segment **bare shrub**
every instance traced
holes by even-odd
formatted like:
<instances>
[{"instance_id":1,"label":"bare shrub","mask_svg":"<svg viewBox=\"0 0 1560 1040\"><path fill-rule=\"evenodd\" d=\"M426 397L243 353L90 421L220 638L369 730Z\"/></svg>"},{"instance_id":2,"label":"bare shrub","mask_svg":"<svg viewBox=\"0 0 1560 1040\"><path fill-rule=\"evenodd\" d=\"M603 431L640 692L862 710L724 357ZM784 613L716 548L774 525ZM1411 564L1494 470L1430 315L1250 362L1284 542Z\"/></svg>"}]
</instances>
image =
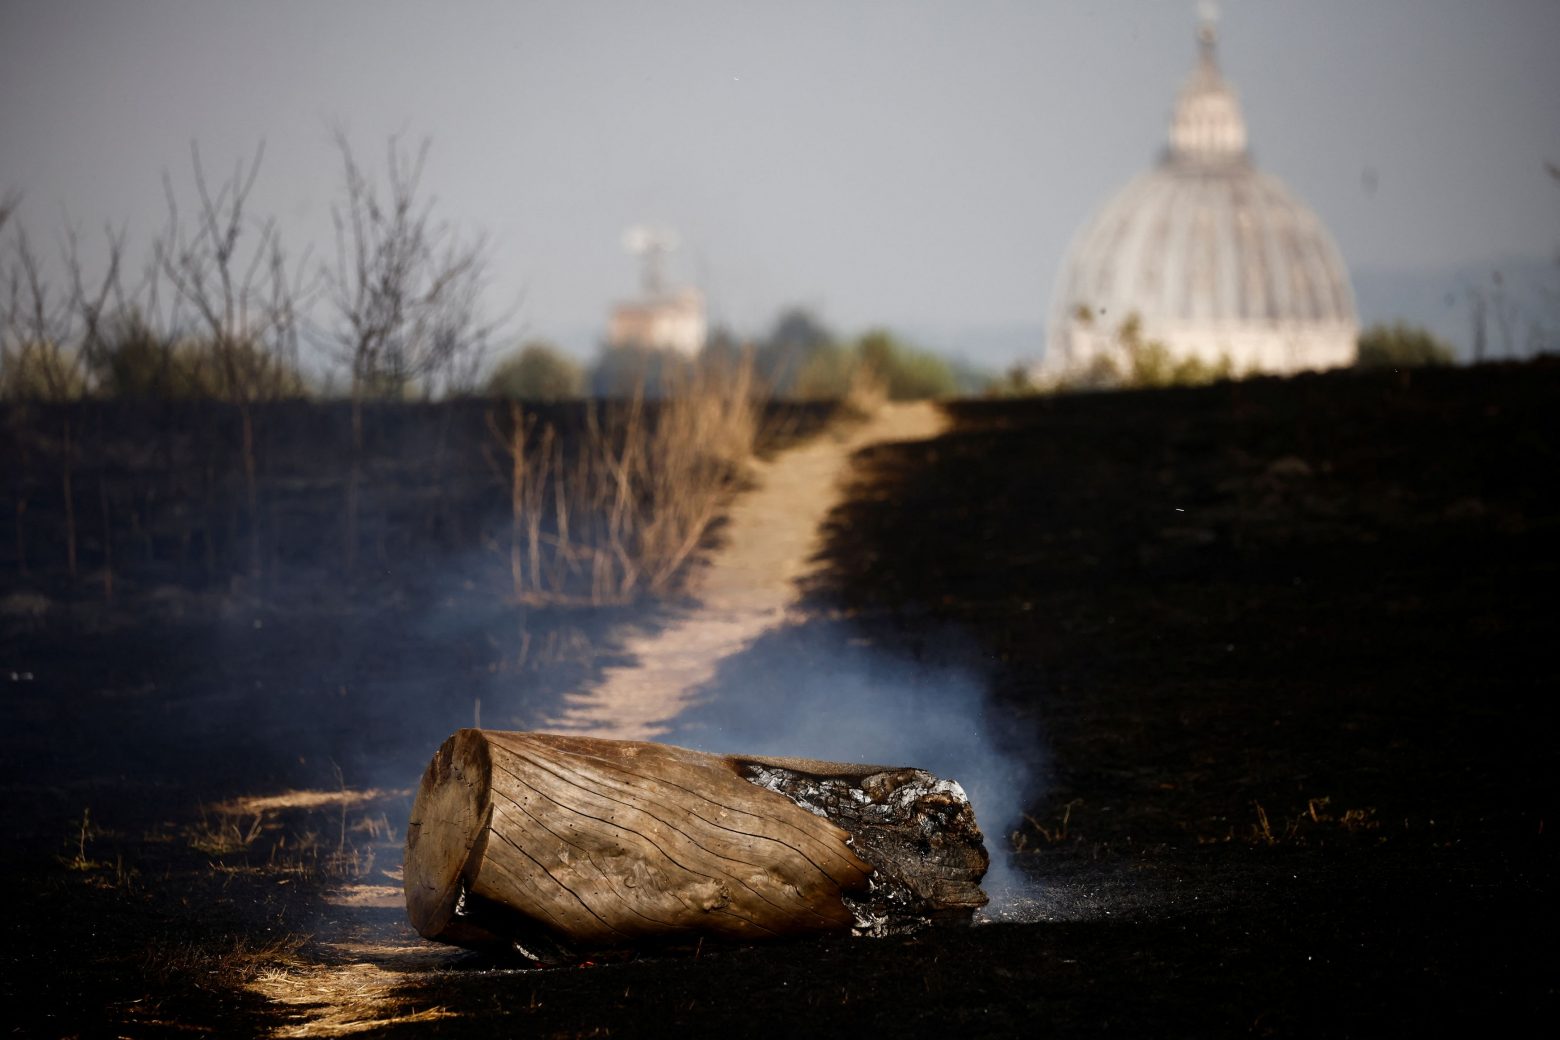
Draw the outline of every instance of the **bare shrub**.
<instances>
[{"instance_id":1,"label":"bare shrub","mask_svg":"<svg viewBox=\"0 0 1560 1040\"><path fill-rule=\"evenodd\" d=\"M0 395L15 400L63 403L78 400L88 394L90 362L99 346L104 315L110 304L124 307L119 276L122 237L109 232L107 262L101 278L89 283L84 275L74 233L68 235L64 260L70 276L69 292L53 295L45 280L41 262L24 231L17 229L0 278L5 293L0 298ZM73 583L78 575L78 542L75 477L76 431L71 408L56 410L59 426L60 492L64 509L67 570ZM26 551L20 518L26 507L25 500L18 505L18 561L24 570ZM111 577L106 577L105 591L111 594Z\"/></svg>"},{"instance_id":2,"label":"bare shrub","mask_svg":"<svg viewBox=\"0 0 1560 1040\"><path fill-rule=\"evenodd\" d=\"M178 299L190 308L215 370L211 378L219 397L238 405L242 416L249 417L256 403L297 395L298 299L307 289L301 280L304 265L289 265L273 217L253 222L247 209L263 158L263 145L247 163L239 161L228 180L211 185L198 147L192 145L191 155L196 204L190 226L183 223L170 177L164 176L169 214L167 227L157 246L158 270L173 287ZM245 425L246 473L252 466L253 431Z\"/></svg>"},{"instance_id":3,"label":"bare shrub","mask_svg":"<svg viewBox=\"0 0 1560 1040\"><path fill-rule=\"evenodd\" d=\"M1402 322L1392 324L1375 324L1359 335L1356 367L1364 369L1396 369L1410 367L1444 366L1454 364L1456 359L1455 350L1428 330Z\"/></svg>"},{"instance_id":4,"label":"bare shrub","mask_svg":"<svg viewBox=\"0 0 1560 1040\"><path fill-rule=\"evenodd\" d=\"M580 366L551 343L538 340L526 343L515 353L501 361L491 375L486 385L487 393L492 396L512 398L523 401L554 402L579 398L584 394L585 376Z\"/></svg>"},{"instance_id":5,"label":"bare shrub","mask_svg":"<svg viewBox=\"0 0 1560 1040\"><path fill-rule=\"evenodd\" d=\"M408 152L394 136L387 143L385 184L381 185L358 163L344 130L334 135L343 165L342 197L332 208L336 259L321 270L329 301L337 316L333 333L341 360L349 366L352 410L352 462L346 498L344 564L350 574L356 566L363 459L363 403L366 397L403 398L419 387L428 396L437 382L448 390L470 389L489 342L502 320L488 320L479 306L489 257L485 239L463 240L451 224L434 219L432 199L425 197L421 181L431 143Z\"/></svg>"},{"instance_id":6,"label":"bare shrub","mask_svg":"<svg viewBox=\"0 0 1560 1040\"><path fill-rule=\"evenodd\" d=\"M82 316L95 316L107 295L117 287L118 250L115 243L110 268L99 293L88 293L78 268L73 268L73 293L53 294L44 277L42 261L24 230L17 229L5 261L3 326L0 330L0 391L11 400L62 402L79 399L87 394L87 338L82 329Z\"/></svg>"},{"instance_id":7,"label":"bare shrub","mask_svg":"<svg viewBox=\"0 0 1560 1040\"><path fill-rule=\"evenodd\" d=\"M183 223L171 177L164 175L168 209L167 227L157 246L157 270L172 286L178 300L191 309L212 366L211 381L221 398L236 406L241 431L241 460L248 520L249 574L260 576L261 560L257 404L299 394L302 388L297 379L298 333L297 300L305 291L301 265L290 268L273 217L255 223L248 214L249 201L265 153L262 145L248 162L238 160L229 179L212 186L197 146L192 144L191 157L196 203L191 224Z\"/></svg>"}]
</instances>

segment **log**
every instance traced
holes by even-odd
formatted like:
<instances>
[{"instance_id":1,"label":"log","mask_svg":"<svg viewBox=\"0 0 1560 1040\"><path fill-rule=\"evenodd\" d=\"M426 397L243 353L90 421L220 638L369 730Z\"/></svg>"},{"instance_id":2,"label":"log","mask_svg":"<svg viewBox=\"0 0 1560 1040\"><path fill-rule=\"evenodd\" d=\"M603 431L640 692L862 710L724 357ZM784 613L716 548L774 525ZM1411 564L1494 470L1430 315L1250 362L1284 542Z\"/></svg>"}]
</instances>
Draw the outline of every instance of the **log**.
<instances>
[{"instance_id":1,"label":"log","mask_svg":"<svg viewBox=\"0 0 1560 1040\"><path fill-rule=\"evenodd\" d=\"M902 934L935 922L967 922L986 899L978 884L990 863L972 810L960 785L918 769L751 756L720 756L661 744L533 733L462 729L443 743L422 777L407 832L404 883L409 921L427 939L480 949L514 949L537 960L562 960L590 951L705 938L746 942L813 933Z\"/></svg>"}]
</instances>

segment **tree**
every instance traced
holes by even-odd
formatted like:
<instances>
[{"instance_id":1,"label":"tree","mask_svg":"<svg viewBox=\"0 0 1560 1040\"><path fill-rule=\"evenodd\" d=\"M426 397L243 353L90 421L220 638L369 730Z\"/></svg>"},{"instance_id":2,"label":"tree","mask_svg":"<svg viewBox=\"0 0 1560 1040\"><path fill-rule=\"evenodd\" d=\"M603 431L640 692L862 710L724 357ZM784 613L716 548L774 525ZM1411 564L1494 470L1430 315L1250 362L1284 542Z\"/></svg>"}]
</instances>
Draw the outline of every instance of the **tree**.
<instances>
[{"instance_id":1,"label":"tree","mask_svg":"<svg viewBox=\"0 0 1560 1040\"><path fill-rule=\"evenodd\" d=\"M1372 326L1359 336L1356 366L1364 369L1378 369L1452 365L1455 361L1454 349L1424 328L1399 322L1391 325L1381 324Z\"/></svg>"},{"instance_id":2,"label":"tree","mask_svg":"<svg viewBox=\"0 0 1560 1040\"><path fill-rule=\"evenodd\" d=\"M488 258L484 239L463 240L451 225L433 218L434 200L423 197L422 178L431 143L425 140L414 153L403 148L398 137L391 137L387 147L385 184L377 184L356 160L345 134L338 130L335 141L343 163L342 197L332 209L336 257L322 272L338 319L335 336L342 358L350 370L354 402L366 396L399 397L417 383L430 392L435 381L460 381L463 370L479 362L498 324L484 319L480 305Z\"/></svg>"},{"instance_id":3,"label":"tree","mask_svg":"<svg viewBox=\"0 0 1560 1040\"><path fill-rule=\"evenodd\" d=\"M25 231L18 228L11 244L5 275L4 326L0 341L0 390L10 399L60 402L78 399L87 391L86 369L79 318L81 313L73 296L52 294L43 276L42 263ZM117 273L117 253L111 269Z\"/></svg>"},{"instance_id":4,"label":"tree","mask_svg":"<svg viewBox=\"0 0 1560 1040\"><path fill-rule=\"evenodd\" d=\"M1150 388L1205 385L1232 377L1233 365L1227 354L1212 363L1196 355L1176 357L1165 342L1144 338L1140 316L1134 313L1123 322L1117 332L1117 345L1124 358L1123 386L1134 388Z\"/></svg>"},{"instance_id":5,"label":"tree","mask_svg":"<svg viewBox=\"0 0 1560 1040\"><path fill-rule=\"evenodd\" d=\"M774 396L805 400L842 400L871 386L877 394L896 400L952 396L961 390L960 374L945 358L903 343L885 329L872 329L853 342L842 342L806 309L792 308L782 313L770 335L757 349L756 368ZM971 373L967 378L970 390L981 386L985 376Z\"/></svg>"},{"instance_id":6,"label":"tree","mask_svg":"<svg viewBox=\"0 0 1560 1040\"><path fill-rule=\"evenodd\" d=\"M109 231L106 265L102 277L89 284L81 262L74 232L67 233L63 259L69 276L69 290L63 295L53 293L44 278L43 264L24 229L16 228L7 255L0 259L0 282L4 292L0 302L0 396L18 399L64 402L84 396L89 389L89 364L98 341L105 312L112 301L122 301L119 272L123 237ZM0 195L0 228L4 228L19 205L19 195Z\"/></svg>"},{"instance_id":7,"label":"tree","mask_svg":"<svg viewBox=\"0 0 1560 1040\"><path fill-rule=\"evenodd\" d=\"M1123 320L1103 349L1093 354L1085 364L1071 368L1053 388L1060 390L1100 390L1118 388L1154 388L1204 385L1234 377L1234 365L1227 353L1212 361L1195 354L1177 356L1166 342L1145 337L1141 317L1134 312ZM1090 325L1094 319L1093 310L1082 304L1074 315L1079 324Z\"/></svg>"},{"instance_id":8,"label":"tree","mask_svg":"<svg viewBox=\"0 0 1560 1040\"><path fill-rule=\"evenodd\" d=\"M400 397L419 383L426 394L441 379L446 388L463 385L472 377L499 323L487 321L479 307L487 263L487 247L481 237L466 242L449 224L433 218L433 200L423 197L422 178L430 145L426 139L414 153L403 148L398 137L388 139L384 186L377 184L357 162L345 133L338 130L334 137L343 165L342 197L332 209L336 258L322 272L336 316L335 341L350 372L352 455L346 503L345 564L348 572L356 568L357 526L363 450L363 401L368 396Z\"/></svg>"},{"instance_id":9,"label":"tree","mask_svg":"<svg viewBox=\"0 0 1560 1040\"><path fill-rule=\"evenodd\" d=\"M723 324L718 324L708 334L699 355L699 364L707 365L731 366L741 364L751 351L750 347L743 342L731 328Z\"/></svg>"},{"instance_id":10,"label":"tree","mask_svg":"<svg viewBox=\"0 0 1560 1040\"><path fill-rule=\"evenodd\" d=\"M70 291L62 297L52 295L43 277L41 263L24 232L18 228L4 275L3 319L0 323L0 391L9 398L64 403L84 397L88 390L88 362L99 336L100 319L109 301L121 299L119 273L122 239L111 233L104 275L89 287L71 234L64 259L70 274ZM78 570L74 459L76 432L73 411L67 407L56 412L60 426L60 488L64 510L67 568L73 581ZM0 223L7 219L15 204L13 200L0 203ZM25 560L22 540L21 505L18 514L18 558Z\"/></svg>"},{"instance_id":11,"label":"tree","mask_svg":"<svg viewBox=\"0 0 1560 1040\"><path fill-rule=\"evenodd\" d=\"M790 388L788 396L803 400L842 400L849 392L858 361L853 353L840 345L830 342L817 344L802 363Z\"/></svg>"},{"instance_id":12,"label":"tree","mask_svg":"<svg viewBox=\"0 0 1560 1040\"><path fill-rule=\"evenodd\" d=\"M163 177L169 210L168 226L157 246L158 268L172 285L180 301L194 312L194 324L215 368L214 381L220 397L239 406L240 414L249 417L257 403L296 395L298 337L297 299L304 294L301 265L290 267L273 217L252 221L246 209L264 157L263 143L249 160L236 163L232 176L212 189L197 145L192 144L191 153L196 202L192 228L182 225L170 177Z\"/></svg>"},{"instance_id":13,"label":"tree","mask_svg":"<svg viewBox=\"0 0 1560 1040\"><path fill-rule=\"evenodd\" d=\"M1030 367L1022 363L1015 363L1007 368L1000 377L993 377L988 379L983 389L986 396L993 397L1020 397L1033 395L1038 392Z\"/></svg>"},{"instance_id":14,"label":"tree","mask_svg":"<svg viewBox=\"0 0 1560 1040\"><path fill-rule=\"evenodd\" d=\"M883 383L889 399L899 401L952 396L957 390L954 374L947 361L937 355L910 347L901 342L886 330L878 329L864 334L856 344L858 363L866 367Z\"/></svg>"},{"instance_id":15,"label":"tree","mask_svg":"<svg viewBox=\"0 0 1560 1040\"><path fill-rule=\"evenodd\" d=\"M682 383L695 365L694 360L673 350L660 350L630 345L603 348L589 375L590 392L593 397L623 399L639 396L654 398L665 397Z\"/></svg>"},{"instance_id":16,"label":"tree","mask_svg":"<svg viewBox=\"0 0 1560 1040\"><path fill-rule=\"evenodd\" d=\"M138 310L132 310L116 318L106 335L104 349L94 361L94 377L99 390L107 396L143 399L164 399L180 396L190 396L196 382L194 373L181 373L182 379L175 376L173 360L174 346L170 338L152 327ZM173 390L174 383L184 384L185 393L178 393Z\"/></svg>"},{"instance_id":17,"label":"tree","mask_svg":"<svg viewBox=\"0 0 1560 1040\"><path fill-rule=\"evenodd\" d=\"M789 396L795 391L797 380L812 358L835 342L834 334L811 312L802 307L792 307L781 314L769 336L758 348L755 360L757 371L775 396Z\"/></svg>"},{"instance_id":18,"label":"tree","mask_svg":"<svg viewBox=\"0 0 1560 1040\"><path fill-rule=\"evenodd\" d=\"M264 144L257 147L251 160L237 160L232 175L212 189L197 145L192 143L191 154L196 203L192 227L182 225L171 178L163 175L169 213L167 228L156 249L158 271L171 282L179 301L191 309L209 360L217 396L235 405L240 422L241 460L249 521L249 572L256 577L261 572L256 411L258 404L302 393L297 377L298 326L296 300L303 293L301 264L291 274L274 219L251 220L246 209L263 160Z\"/></svg>"},{"instance_id":19,"label":"tree","mask_svg":"<svg viewBox=\"0 0 1560 1040\"><path fill-rule=\"evenodd\" d=\"M585 380L581 366L546 341L533 341L499 363L486 384L489 396L512 398L523 401L550 402L577 398L583 396Z\"/></svg>"}]
</instances>

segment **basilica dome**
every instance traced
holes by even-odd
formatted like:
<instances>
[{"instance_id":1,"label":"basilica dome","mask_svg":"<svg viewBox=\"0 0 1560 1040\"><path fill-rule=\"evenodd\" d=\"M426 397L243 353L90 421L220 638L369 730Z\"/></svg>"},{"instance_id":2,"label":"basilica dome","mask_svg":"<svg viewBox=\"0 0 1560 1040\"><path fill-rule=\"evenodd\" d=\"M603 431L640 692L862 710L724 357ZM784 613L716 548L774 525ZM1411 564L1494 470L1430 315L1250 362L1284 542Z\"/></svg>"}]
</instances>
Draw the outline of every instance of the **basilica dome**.
<instances>
[{"instance_id":1,"label":"basilica dome","mask_svg":"<svg viewBox=\"0 0 1560 1040\"><path fill-rule=\"evenodd\" d=\"M1044 373L1059 378L1087 371L1105 361L1121 363L1123 323L1136 316L1143 341L1161 341L1174 358L1228 364L1236 371L1290 372L1352 364L1356 354L1357 322L1347 270L1324 225L1279 180L1256 169L1248 154L1246 128L1235 92L1219 73L1212 25L1199 30L1200 60L1178 96L1164 157L1154 168L1131 181L1085 226L1070 249L1053 298Z\"/></svg>"}]
</instances>

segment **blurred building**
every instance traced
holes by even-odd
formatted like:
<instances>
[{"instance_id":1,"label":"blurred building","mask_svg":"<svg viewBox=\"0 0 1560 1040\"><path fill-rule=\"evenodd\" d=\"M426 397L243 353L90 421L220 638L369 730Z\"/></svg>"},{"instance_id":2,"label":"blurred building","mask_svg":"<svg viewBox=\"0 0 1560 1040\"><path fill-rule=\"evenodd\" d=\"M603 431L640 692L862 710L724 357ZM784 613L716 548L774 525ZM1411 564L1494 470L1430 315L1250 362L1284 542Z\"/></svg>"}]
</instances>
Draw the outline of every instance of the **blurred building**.
<instances>
[{"instance_id":1,"label":"blurred building","mask_svg":"<svg viewBox=\"0 0 1560 1040\"><path fill-rule=\"evenodd\" d=\"M633 346L644 349L669 350L691 355L696 354L703 348L707 334L707 322L702 295L696 289L687 288L674 291L615 304L609 321L608 344L613 347Z\"/></svg>"},{"instance_id":2,"label":"blurred building","mask_svg":"<svg viewBox=\"0 0 1560 1040\"><path fill-rule=\"evenodd\" d=\"M1122 323L1135 314L1141 322L1141 340L1163 342L1175 359L1196 358L1216 365L1226 358L1236 371L1289 372L1351 364L1356 354L1357 320L1347 268L1325 227L1278 179L1255 169L1247 149L1247 132L1236 94L1219 72L1213 23L1206 19L1199 30L1199 61L1177 97L1167 147L1159 164L1124 187L1083 229L1071 246L1053 297L1042 377L1078 376L1122 362Z\"/></svg>"},{"instance_id":3,"label":"blurred building","mask_svg":"<svg viewBox=\"0 0 1560 1040\"><path fill-rule=\"evenodd\" d=\"M708 329L703 295L695 288L667 289L663 269L666 255L677 246L677 238L673 232L637 227L624 234L624 245L627 250L640 256L642 261L642 295L636 299L618 303L613 307L608 326L608 346L673 351L689 355L697 354L704 347Z\"/></svg>"}]
</instances>

